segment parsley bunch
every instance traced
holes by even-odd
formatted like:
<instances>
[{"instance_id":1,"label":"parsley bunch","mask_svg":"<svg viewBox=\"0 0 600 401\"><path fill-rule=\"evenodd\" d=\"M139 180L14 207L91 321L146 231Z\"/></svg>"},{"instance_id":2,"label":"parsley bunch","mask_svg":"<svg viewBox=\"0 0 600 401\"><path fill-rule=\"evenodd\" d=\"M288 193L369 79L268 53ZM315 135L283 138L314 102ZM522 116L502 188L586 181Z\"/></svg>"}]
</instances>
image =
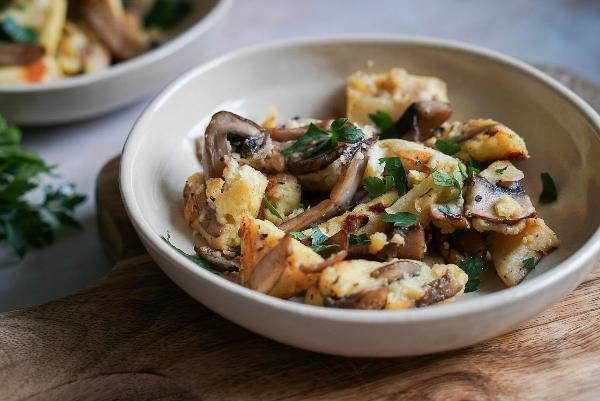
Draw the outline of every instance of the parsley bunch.
<instances>
[{"instance_id":1,"label":"parsley bunch","mask_svg":"<svg viewBox=\"0 0 600 401\"><path fill-rule=\"evenodd\" d=\"M316 124L311 123L306 133L295 142L292 146L282 149L280 153L289 154L301 151L319 140L319 143L307 152L306 156L311 157L329 149L334 149L339 142L354 144L364 137L364 133L359 128L352 124L347 124L348 118L338 118L332 122L329 132L320 128Z\"/></svg>"},{"instance_id":2,"label":"parsley bunch","mask_svg":"<svg viewBox=\"0 0 600 401\"><path fill-rule=\"evenodd\" d=\"M43 198L42 203L33 203L29 201L28 197L32 191L40 187L40 177L52 173L54 166L47 165L37 154L23 150L20 146L21 140L21 132L16 126L8 124L0 115L0 242L5 242L12 247L19 257L23 257L28 248L38 248L51 244L54 239L54 232L58 226L80 228L79 224L73 217L74 209L86 199L84 195L76 193L74 184L65 184L55 188L50 185L46 185L42 188Z\"/></svg>"}]
</instances>

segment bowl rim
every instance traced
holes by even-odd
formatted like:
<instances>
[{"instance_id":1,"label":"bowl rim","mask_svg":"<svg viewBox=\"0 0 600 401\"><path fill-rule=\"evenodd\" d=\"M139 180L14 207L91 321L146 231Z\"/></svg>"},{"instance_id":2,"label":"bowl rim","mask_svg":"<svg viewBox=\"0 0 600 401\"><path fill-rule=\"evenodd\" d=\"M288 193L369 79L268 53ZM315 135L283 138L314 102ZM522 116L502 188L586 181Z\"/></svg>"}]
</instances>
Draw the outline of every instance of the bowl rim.
<instances>
[{"instance_id":1,"label":"bowl rim","mask_svg":"<svg viewBox=\"0 0 600 401\"><path fill-rule=\"evenodd\" d=\"M231 7L234 0L216 0L212 8L195 22L187 29L157 48L151 50L98 72L92 74L80 75L55 81L30 84L14 84L0 85L0 94L29 93L46 92L67 89L75 87L80 87L113 79L113 78L141 68L147 67L171 55L209 30L226 14Z\"/></svg>"},{"instance_id":2,"label":"bowl rim","mask_svg":"<svg viewBox=\"0 0 600 401\"><path fill-rule=\"evenodd\" d=\"M596 136L600 141L600 117L593 108L572 91L551 77L520 60L493 50L470 44L444 39L410 35L368 34L344 34L295 38L272 41L235 50L194 68L181 75L162 91L147 105L134 124L124 144L120 167L120 187L125 207L131 221L146 247L150 246L171 264L184 269L216 286L269 308L276 308L288 313L326 320L349 323L391 324L424 322L477 314L521 301L557 284L566 277L588 267L600 257L600 224L581 247L551 269L516 286L457 303L446 304L428 308L372 311L316 307L273 297L244 287L198 266L174 250L157 235L146 220L136 200L133 188L134 171L132 167L138 155L140 138L144 134L140 127L154 116L153 110L177 93L179 89L205 72L237 58L284 48L299 48L329 44L354 44L378 42L421 46L431 48L441 48L482 57L513 68L533 78L549 87L575 107L596 130Z\"/></svg>"}]
</instances>

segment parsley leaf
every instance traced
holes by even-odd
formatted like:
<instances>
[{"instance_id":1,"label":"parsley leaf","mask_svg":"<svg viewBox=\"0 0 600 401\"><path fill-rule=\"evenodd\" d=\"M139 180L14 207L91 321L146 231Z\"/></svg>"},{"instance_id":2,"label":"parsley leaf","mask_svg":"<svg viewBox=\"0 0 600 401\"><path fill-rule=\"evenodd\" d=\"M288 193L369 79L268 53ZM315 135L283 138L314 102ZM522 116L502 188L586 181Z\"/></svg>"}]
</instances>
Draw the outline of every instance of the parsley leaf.
<instances>
[{"instance_id":1,"label":"parsley leaf","mask_svg":"<svg viewBox=\"0 0 600 401\"><path fill-rule=\"evenodd\" d=\"M522 265L525 269L532 270L534 269L536 265L535 259L534 257L531 257L527 258L522 261Z\"/></svg>"},{"instance_id":2,"label":"parsley leaf","mask_svg":"<svg viewBox=\"0 0 600 401\"><path fill-rule=\"evenodd\" d=\"M495 172L498 174L502 174L508 167L509 166L506 166L502 168L495 169Z\"/></svg>"},{"instance_id":3,"label":"parsley leaf","mask_svg":"<svg viewBox=\"0 0 600 401\"><path fill-rule=\"evenodd\" d=\"M370 240L367 234L362 234L356 235L354 234L350 234L349 239L349 244L352 245L365 245L370 244Z\"/></svg>"},{"instance_id":4,"label":"parsley leaf","mask_svg":"<svg viewBox=\"0 0 600 401\"><path fill-rule=\"evenodd\" d=\"M20 146L21 132L16 126L9 124L0 116L0 242L5 242L13 248L16 254L20 257L24 256L28 248L38 248L51 244L54 239L54 233L57 228L64 227L80 228L79 224L73 217L74 209L86 200L86 196L76 193L74 184L67 184L61 185L56 188L47 185L42 188L43 198L40 203L29 202L30 192L39 187L42 175L52 173L54 167L47 165L37 154L23 150Z\"/></svg>"},{"instance_id":5,"label":"parsley leaf","mask_svg":"<svg viewBox=\"0 0 600 401\"><path fill-rule=\"evenodd\" d=\"M189 254L185 252L176 246L171 242L171 236L168 230L166 236L161 236L161 239L165 242L172 248L180 254L187 258L189 260L201 267L212 271L212 269L207 261L195 255Z\"/></svg>"},{"instance_id":6,"label":"parsley leaf","mask_svg":"<svg viewBox=\"0 0 600 401\"><path fill-rule=\"evenodd\" d=\"M281 153L285 154L289 154L297 152L314 142L328 137L329 133L323 130L316 125L311 123L305 134L297 140L294 144L289 147L281 149Z\"/></svg>"},{"instance_id":7,"label":"parsley leaf","mask_svg":"<svg viewBox=\"0 0 600 401\"><path fill-rule=\"evenodd\" d=\"M0 21L0 40L6 40L12 42L30 44L38 43L39 39L39 35L36 31L29 27L21 25L15 21L12 17L9 16L4 18Z\"/></svg>"},{"instance_id":8,"label":"parsley leaf","mask_svg":"<svg viewBox=\"0 0 600 401\"><path fill-rule=\"evenodd\" d=\"M465 286L465 293L472 292L477 290L480 283L479 276L483 270L484 266L483 256L481 253L477 253L469 258L459 262L457 264L468 276L468 280Z\"/></svg>"},{"instance_id":9,"label":"parsley leaf","mask_svg":"<svg viewBox=\"0 0 600 401\"><path fill-rule=\"evenodd\" d=\"M438 139L435 143L436 149L447 155L453 155L457 153L461 150L461 146L454 140L446 140Z\"/></svg>"},{"instance_id":10,"label":"parsley leaf","mask_svg":"<svg viewBox=\"0 0 600 401\"><path fill-rule=\"evenodd\" d=\"M546 172L541 174L541 178L543 190L539 198L539 202L543 204L555 202L557 199L557 189L554 181L550 174Z\"/></svg>"},{"instance_id":11,"label":"parsley leaf","mask_svg":"<svg viewBox=\"0 0 600 401\"><path fill-rule=\"evenodd\" d=\"M444 172L438 171L437 171L432 174L434 182L435 185L440 186L446 187L450 187L454 185L454 178Z\"/></svg>"},{"instance_id":12,"label":"parsley leaf","mask_svg":"<svg viewBox=\"0 0 600 401\"><path fill-rule=\"evenodd\" d=\"M317 224L314 224L312 228L311 241L311 248L313 251L318 253L330 248L337 247L339 246L336 244L324 244L329 238L319 228Z\"/></svg>"},{"instance_id":13,"label":"parsley leaf","mask_svg":"<svg viewBox=\"0 0 600 401\"><path fill-rule=\"evenodd\" d=\"M396 187L399 196L405 195L408 191L408 183L403 165L399 157L385 157L379 159L379 162L384 164L384 168L393 178L395 187Z\"/></svg>"},{"instance_id":14,"label":"parsley leaf","mask_svg":"<svg viewBox=\"0 0 600 401\"><path fill-rule=\"evenodd\" d=\"M470 156L469 164L467 169L468 173L468 175L472 177L472 176L481 172L484 168L483 166L471 157Z\"/></svg>"},{"instance_id":15,"label":"parsley leaf","mask_svg":"<svg viewBox=\"0 0 600 401\"><path fill-rule=\"evenodd\" d=\"M400 134L398 129L395 123L389 114L382 110L378 110L373 114L368 114L369 119L379 128L380 132L380 139L400 138Z\"/></svg>"},{"instance_id":16,"label":"parsley leaf","mask_svg":"<svg viewBox=\"0 0 600 401\"><path fill-rule=\"evenodd\" d=\"M296 239L300 241L304 240L308 237L302 232L298 231L291 231L293 232L289 232L289 235Z\"/></svg>"},{"instance_id":17,"label":"parsley leaf","mask_svg":"<svg viewBox=\"0 0 600 401\"><path fill-rule=\"evenodd\" d=\"M363 185L364 189L368 192L371 199L378 197L394 188L394 180L392 176L386 176L381 178L375 177L368 177L364 179Z\"/></svg>"},{"instance_id":18,"label":"parsley leaf","mask_svg":"<svg viewBox=\"0 0 600 401\"><path fill-rule=\"evenodd\" d=\"M398 212L393 214L387 214L382 217L382 221L387 222L394 223L394 227L408 227L412 226L416 224L418 219L416 215L408 212Z\"/></svg>"},{"instance_id":19,"label":"parsley leaf","mask_svg":"<svg viewBox=\"0 0 600 401\"><path fill-rule=\"evenodd\" d=\"M144 28L157 27L163 30L168 30L173 28L179 24L192 10L192 5L189 1L175 0L156 0L149 11L144 17Z\"/></svg>"},{"instance_id":20,"label":"parsley leaf","mask_svg":"<svg viewBox=\"0 0 600 401\"><path fill-rule=\"evenodd\" d=\"M439 207L438 205L438 210L442 213L447 216L452 216L454 215L448 206L444 205L440 205Z\"/></svg>"},{"instance_id":21,"label":"parsley leaf","mask_svg":"<svg viewBox=\"0 0 600 401\"><path fill-rule=\"evenodd\" d=\"M263 199L268 209L273 215L282 220L283 220L283 218L279 212L274 206L268 198L266 194L263 194Z\"/></svg>"},{"instance_id":22,"label":"parsley leaf","mask_svg":"<svg viewBox=\"0 0 600 401\"><path fill-rule=\"evenodd\" d=\"M348 120L347 118L338 118L332 122L330 129L331 133L331 141L334 146L336 146L338 142L351 143L355 143L359 141L365 134L357 127L353 124L346 124Z\"/></svg>"}]
</instances>

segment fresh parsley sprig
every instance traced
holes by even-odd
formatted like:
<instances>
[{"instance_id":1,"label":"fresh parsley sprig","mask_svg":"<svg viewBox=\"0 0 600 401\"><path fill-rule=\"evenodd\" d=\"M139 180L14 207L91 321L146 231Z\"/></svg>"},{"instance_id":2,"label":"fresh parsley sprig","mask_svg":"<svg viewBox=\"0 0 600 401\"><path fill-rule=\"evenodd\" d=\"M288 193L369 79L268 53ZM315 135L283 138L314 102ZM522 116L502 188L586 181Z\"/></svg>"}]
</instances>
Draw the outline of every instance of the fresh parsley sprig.
<instances>
[{"instance_id":1,"label":"fresh parsley sprig","mask_svg":"<svg viewBox=\"0 0 600 401\"><path fill-rule=\"evenodd\" d=\"M387 222L393 223L394 226L404 228L410 227L416 224L418 220L418 216L408 212L398 212L391 214L387 214L382 217L382 221Z\"/></svg>"},{"instance_id":2,"label":"fresh parsley sprig","mask_svg":"<svg viewBox=\"0 0 600 401\"><path fill-rule=\"evenodd\" d=\"M281 150L281 153L288 154L299 152L306 148L312 144L316 143L318 144L307 152L307 156L311 157L326 150L335 148L339 142L352 144L357 142L364 137L364 133L359 128L352 124L348 124L348 118L338 118L332 122L329 132L312 123L309 126L306 133L301 137L291 146Z\"/></svg>"},{"instance_id":3,"label":"fresh parsley sprig","mask_svg":"<svg viewBox=\"0 0 600 401\"><path fill-rule=\"evenodd\" d=\"M266 194L263 194L263 200L265 203L268 209L273 215L282 220L283 220L283 218L280 213L275 207L269 199Z\"/></svg>"},{"instance_id":4,"label":"fresh parsley sprig","mask_svg":"<svg viewBox=\"0 0 600 401\"><path fill-rule=\"evenodd\" d=\"M354 234L350 234L349 237L349 245L367 245L371 243L371 242L367 234L357 234L359 235Z\"/></svg>"},{"instance_id":5,"label":"fresh parsley sprig","mask_svg":"<svg viewBox=\"0 0 600 401\"><path fill-rule=\"evenodd\" d=\"M539 202L543 204L551 203L557 201L557 190L556 185L553 179L549 173L545 172L541 173L542 191L539 198Z\"/></svg>"},{"instance_id":6,"label":"fresh parsley sprig","mask_svg":"<svg viewBox=\"0 0 600 401\"><path fill-rule=\"evenodd\" d=\"M437 139L435 143L436 149L447 155L453 155L457 153L461 150L461 147L459 143L454 140L450 139L450 140Z\"/></svg>"},{"instance_id":7,"label":"fresh parsley sprig","mask_svg":"<svg viewBox=\"0 0 600 401\"><path fill-rule=\"evenodd\" d=\"M478 253L464 260L457 263L457 264L468 276L468 280L465 286L465 293L476 291L478 289L480 282L479 277L483 270L484 266L484 262L482 253Z\"/></svg>"},{"instance_id":8,"label":"fresh parsley sprig","mask_svg":"<svg viewBox=\"0 0 600 401\"><path fill-rule=\"evenodd\" d=\"M39 204L29 201L31 192L40 187L42 176L52 174L54 167L46 164L37 154L23 150L21 146L21 132L16 126L9 124L0 116L0 242L5 242L12 247L19 257L23 257L29 248L38 248L51 244L54 239L55 230L59 227L67 227L80 228L79 223L74 219L73 214L76 207L85 201L85 195L77 193L73 184L64 184L55 188L50 185L45 185L42 189L43 199Z\"/></svg>"},{"instance_id":9,"label":"fresh parsley sprig","mask_svg":"<svg viewBox=\"0 0 600 401\"><path fill-rule=\"evenodd\" d=\"M288 234L297 240L301 241L306 239L307 237L303 232L297 231L293 231Z\"/></svg>"},{"instance_id":10,"label":"fresh parsley sprig","mask_svg":"<svg viewBox=\"0 0 600 401\"><path fill-rule=\"evenodd\" d=\"M380 132L380 139L398 138L401 136L396 124L391 117L387 112L381 110L377 110L374 114L368 114L369 119L379 128Z\"/></svg>"},{"instance_id":11,"label":"fresh parsley sprig","mask_svg":"<svg viewBox=\"0 0 600 401\"><path fill-rule=\"evenodd\" d=\"M396 188L399 196L404 195L408 190L408 183L403 165L399 157L387 157L379 159L379 163L384 165L384 173L383 177L367 177L363 183L363 188L368 192L371 199L375 198Z\"/></svg>"},{"instance_id":12,"label":"fresh parsley sprig","mask_svg":"<svg viewBox=\"0 0 600 401\"><path fill-rule=\"evenodd\" d=\"M185 252L176 246L171 242L171 234L167 231L166 235L160 238L166 243L173 249L185 257L189 260L201 267L212 271L212 269L207 261L195 255L189 254Z\"/></svg>"},{"instance_id":13,"label":"fresh parsley sprig","mask_svg":"<svg viewBox=\"0 0 600 401\"><path fill-rule=\"evenodd\" d=\"M323 251L335 247L339 246L336 244L323 244L330 238L322 232L319 228L317 224L314 224L312 228L311 241L311 249L315 252L319 253Z\"/></svg>"}]
</instances>

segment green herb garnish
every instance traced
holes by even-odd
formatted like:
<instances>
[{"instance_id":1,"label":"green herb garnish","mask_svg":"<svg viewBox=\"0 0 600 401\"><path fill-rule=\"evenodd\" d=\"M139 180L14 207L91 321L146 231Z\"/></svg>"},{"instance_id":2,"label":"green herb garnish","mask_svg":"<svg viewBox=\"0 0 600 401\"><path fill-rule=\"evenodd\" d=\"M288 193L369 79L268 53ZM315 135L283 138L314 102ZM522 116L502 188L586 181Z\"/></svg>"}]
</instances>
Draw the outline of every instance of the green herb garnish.
<instances>
[{"instance_id":1,"label":"green herb garnish","mask_svg":"<svg viewBox=\"0 0 600 401\"><path fill-rule=\"evenodd\" d=\"M330 238L322 232L319 228L317 224L314 224L312 228L311 241L311 248L313 251L318 253L323 251L335 247L339 246L336 244L323 244Z\"/></svg>"},{"instance_id":2,"label":"green herb garnish","mask_svg":"<svg viewBox=\"0 0 600 401\"><path fill-rule=\"evenodd\" d=\"M357 235L353 234L350 234L349 239L349 244L352 245L365 245L370 244L371 241L370 241L369 237L365 234L361 234Z\"/></svg>"},{"instance_id":3,"label":"green herb garnish","mask_svg":"<svg viewBox=\"0 0 600 401\"><path fill-rule=\"evenodd\" d=\"M387 222L393 223L395 227L400 227L404 228L412 226L416 224L418 219L416 215L408 212L399 212L391 214L387 214L382 217L382 221Z\"/></svg>"},{"instance_id":4,"label":"green herb garnish","mask_svg":"<svg viewBox=\"0 0 600 401\"><path fill-rule=\"evenodd\" d=\"M435 143L436 148L441 152L447 155L453 155L457 153L461 150L461 146L454 140L446 140L438 139Z\"/></svg>"},{"instance_id":5,"label":"green herb garnish","mask_svg":"<svg viewBox=\"0 0 600 401\"><path fill-rule=\"evenodd\" d=\"M530 270L532 270L534 269L536 264L535 259L534 257L530 257L523 260L522 263L523 268Z\"/></svg>"},{"instance_id":6,"label":"green herb garnish","mask_svg":"<svg viewBox=\"0 0 600 401\"><path fill-rule=\"evenodd\" d=\"M389 175L393 177L395 187L396 187L399 196L405 195L408 191L408 183L403 165L399 157L386 157L378 159L380 163L384 164L384 169Z\"/></svg>"},{"instance_id":7,"label":"green herb garnish","mask_svg":"<svg viewBox=\"0 0 600 401\"><path fill-rule=\"evenodd\" d=\"M364 180L363 185L364 189L368 192L371 199L378 197L394 188L394 180L392 176L385 176L381 178L375 177L368 177Z\"/></svg>"},{"instance_id":8,"label":"green herb garnish","mask_svg":"<svg viewBox=\"0 0 600 401\"><path fill-rule=\"evenodd\" d=\"M468 175L471 177L476 174L480 173L484 168L482 165L471 157L470 156L469 164L467 168Z\"/></svg>"},{"instance_id":9,"label":"green herb garnish","mask_svg":"<svg viewBox=\"0 0 600 401\"><path fill-rule=\"evenodd\" d=\"M502 174L508 167L509 166L506 166L502 168L495 169L495 172L498 174Z\"/></svg>"},{"instance_id":10,"label":"green herb garnish","mask_svg":"<svg viewBox=\"0 0 600 401\"><path fill-rule=\"evenodd\" d=\"M177 26L192 10L192 5L189 1L181 0L156 0L149 11L144 17L144 25L146 28L157 27L163 30L168 30Z\"/></svg>"},{"instance_id":11,"label":"green herb garnish","mask_svg":"<svg viewBox=\"0 0 600 401\"><path fill-rule=\"evenodd\" d=\"M30 27L24 26L16 22L12 17L8 16L3 18L0 22L0 42L1 40L19 43L32 44L38 43L39 39L38 33Z\"/></svg>"},{"instance_id":12,"label":"green herb garnish","mask_svg":"<svg viewBox=\"0 0 600 401\"><path fill-rule=\"evenodd\" d=\"M283 220L283 218L279 212L270 201L265 193L264 195L263 193L263 199L268 209L273 215L282 220Z\"/></svg>"},{"instance_id":13,"label":"green herb garnish","mask_svg":"<svg viewBox=\"0 0 600 401\"><path fill-rule=\"evenodd\" d=\"M16 126L9 124L0 115L0 242L5 242L12 247L19 257L23 257L28 248L39 248L53 243L55 230L60 227L69 227L80 228L79 224L73 217L74 209L86 199L84 195L76 193L74 184L64 184L55 188L49 185L43 187L43 199L41 203L34 203L29 200L31 191L40 187L42 175L51 175L55 167L46 164L37 154L23 150L20 145L21 141L21 132Z\"/></svg>"},{"instance_id":14,"label":"green herb garnish","mask_svg":"<svg viewBox=\"0 0 600 401\"><path fill-rule=\"evenodd\" d=\"M206 269L212 270L209 263L205 260L195 255L189 254L185 252L176 246L171 242L171 236L168 230L166 236L161 236L161 239L165 242L172 248L180 254L199 266Z\"/></svg>"},{"instance_id":15,"label":"green herb garnish","mask_svg":"<svg viewBox=\"0 0 600 401\"><path fill-rule=\"evenodd\" d=\"M468 280L465 286L465 293L476 291L478 288L480 283L479 276L483 270L484 264L482 253L478 253L464 260L457 263L457 264L468 276Z\"/></svg>"},{"instance_id":16,"label":"green herb garnish","mask_svg":"<svg viewBox=\"0 0 600 401\"><path fill-rule=\"evenodd\" d=\"M447 174L447 173L439 171L437 171L432 174L435 186L439 186L446 187L450 187L454 186L454 178Z\"/></svg>"},{"instance_id":17,"label":"green herb garnish","mask_svg":"<svg viewBox=\"0 0 600 401\"><path fill-rule=\"evenodd\" d=\"M300 241L304 240L308 237L302 232L298 231L291 231L293 232L289 232L289 235L296 239Z\"/></svg>"},{"instance_id":18,"label":"green herb garnish","mask_svg":"<svg viewBox=\"0 0 600 401\"><path fill-rule=\"evenodd\" d=\"M391 117L387 112L381 110L377 110L374 114L368 114L369 119L379 128L380 132L380 139L400 138L400 134L398 129L395 123Z\"/></svg>"},{"instance_id":19,"label":"green herb garnish","mask_svg":"<svg viewBox=\"0 0 600 401\"><path fill-rule=\"evenodd\" d=\"M542 188L543 188L542 192L539 198L539 202L543 204L555 202L557 199L557 189L555 183L553 179L549 173L543 172L545 173L541 173Z\"/></svg>"},{"instance_id":20,"label":"green herb garnish","mask_svg":"<svg viewBox=\"0 0 600 401\"><path fill-rule=\"evenodd\" d=\"M439 207L438 205L438 210L442 213L447 216L454 216L454 215L448 206L444 205L440 205Z\"/></svg>"},{"instance_id":21,"label":"green herb garnish","mask_svg":"<svg viewBox=\"0 0 600 401\"><path fill-rule=\"evenodd\" d=\"M338 118L332 122L329 132L322 129L315 124L311 123L306 133L295 142L292 146L282 149L280 153L287 154L298 152L317 141L322 141L307 153L307 157L311 157L326 150L335 148L339 142L350 143L356 143L365 135L359 128L352 124L347 124L347 118Z\"/></svg>"}]
</instances>

